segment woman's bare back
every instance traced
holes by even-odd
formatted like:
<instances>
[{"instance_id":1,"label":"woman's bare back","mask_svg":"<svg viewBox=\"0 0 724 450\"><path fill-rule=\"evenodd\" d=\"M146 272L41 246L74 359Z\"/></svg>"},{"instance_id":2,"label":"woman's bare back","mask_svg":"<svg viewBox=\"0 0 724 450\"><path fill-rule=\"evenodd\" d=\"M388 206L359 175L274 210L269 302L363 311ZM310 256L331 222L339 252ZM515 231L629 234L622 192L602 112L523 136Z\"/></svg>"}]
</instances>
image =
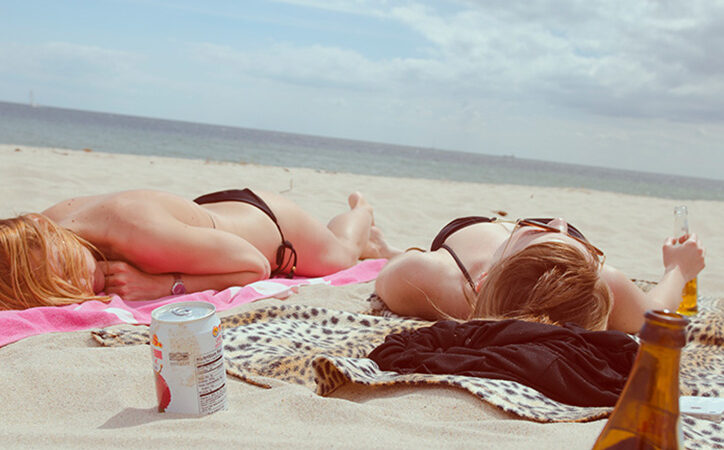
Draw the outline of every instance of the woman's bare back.
<instances>
[{"instance_id":1,"label":"woman's bare back","mask_svg":"<svg viewBox=\"0 0 724 450\"><path fill-rule=\"evenodd\" d=\"M238 202L227 202L200 206L192 201L166 192L150 190L133 190L107 194L72 198L43 211L44 215L92 243L109 259L135 262L129 256L132 247L154 247L148 239L173 227L212 228L230 233L248 241L268 258L272 257L280 241L279 234L273 223L263 212L251 205Z\"/></svg>"},{"instance_id":2,"label":"woman's bare back","mask_svg":"<svg viewBox=\"0 0 724 450\"><path fill-rule=\"evenodd\" d=\"M178 241L178 246L183 248L191 232L198 238L211 234L218 237L212 230L228 233L243 240L257 250L268 262L272 269L276 268L276 254L282 240L279 230L270 217L257 207L240 201L225 201L199 205L190 200L166 192L151 190L134 190L93 196L79 197L64 201L43 212L60 225L73 231L96 246L107 259L126 261L148 272L161 272L169 270L169 254L159 250L154 254L159 239L169 240L171 235L186 236ZM315 276L331 273L353 264L359 256L376 257L365 253L371 238L377 243L384 243L378 230L370 231L373 222L372 209L359 194L353 194L354 205L350 204L350 210L324 225L294 203L279 195L261 191L254 191L269 207L276 217L285 239L291 242L298 254L297 274ZM213 263L202 264L196 261L195 267L207 267Z\"/></svg>"}]
</instances>

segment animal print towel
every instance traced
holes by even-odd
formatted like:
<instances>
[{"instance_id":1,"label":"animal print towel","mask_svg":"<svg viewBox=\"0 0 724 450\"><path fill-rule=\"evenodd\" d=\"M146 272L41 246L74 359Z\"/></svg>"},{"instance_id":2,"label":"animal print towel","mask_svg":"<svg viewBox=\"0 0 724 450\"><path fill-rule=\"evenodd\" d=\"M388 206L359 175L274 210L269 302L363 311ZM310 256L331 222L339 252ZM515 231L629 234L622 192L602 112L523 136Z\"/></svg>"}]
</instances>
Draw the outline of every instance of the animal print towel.
<instances>
[{"instance_id":1,"label":"animal print towel","mask_svg":"<svg viewBox=\"0 0 724 450\"><path fill-rule=\"evenodd\" d=\"M256 385L264 386L264 377L305 385L325 397L347 382L371 386L408 385L442 385L463 389L485 401L519 417L540 422L583 422L606 417L612 411L611 407L578 407L556 402L530 387L511 381L447 375L403 374L382 371L366 355L383 342L386 335L431 325L427 321L353 313L299 305L283 305L264 308L222 318L225 357L229 374ZM700 298L700 313L692 318L688 331L689 344L682 350L681 377L681 395L721 396L724 365L724 299ZM720 424L685 416L682 421L687 448L696 448L699 442L706 448L715 448L722 433ZM94 330L92 336L105 346L130 345L148 343L147 326L128 328Z\"/></svg>"}]
</instances>

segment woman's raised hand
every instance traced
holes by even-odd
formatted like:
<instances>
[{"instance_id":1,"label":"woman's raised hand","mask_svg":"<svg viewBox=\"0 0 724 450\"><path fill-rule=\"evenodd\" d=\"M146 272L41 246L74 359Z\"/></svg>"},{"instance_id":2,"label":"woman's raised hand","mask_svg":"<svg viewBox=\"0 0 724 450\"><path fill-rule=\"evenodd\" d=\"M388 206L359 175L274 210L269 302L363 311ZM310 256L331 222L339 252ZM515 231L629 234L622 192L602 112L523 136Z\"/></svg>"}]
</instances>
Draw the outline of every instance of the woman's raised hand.
<instances>
[{"instance_id":1,"label":"woman's raised hand","mask_svg":"<svg viewBox=\"0 0 724 450\"><path fill-rule=\"evenodd\" d=\"M705 260L704 258L705 250L695 233L677 238L670 237L666 240L663 246L663 260L666 272L678 267L683 276L687 281L696 277L705 266Z\"/></svg>"}]
</instances>

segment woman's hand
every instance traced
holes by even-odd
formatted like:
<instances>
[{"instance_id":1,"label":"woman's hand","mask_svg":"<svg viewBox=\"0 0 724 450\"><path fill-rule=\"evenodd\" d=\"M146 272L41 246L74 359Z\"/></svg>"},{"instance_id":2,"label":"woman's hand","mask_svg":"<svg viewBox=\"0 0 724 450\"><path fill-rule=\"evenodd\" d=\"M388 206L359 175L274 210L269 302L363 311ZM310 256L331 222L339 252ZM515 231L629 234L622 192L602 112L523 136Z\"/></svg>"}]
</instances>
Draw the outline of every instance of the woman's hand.
<instances>
[{"instance_id":1,"label":"woman's hand","mask_svg":"<svg viewBox=\"0 0 724 450\"><path fill-rule=\"evenodd\" d=\"M682 236L678 239L672 237L666 240L663 247L663 259L665 271L668 272L678 267L683 277L688 281L696 277L705 266L704 253L704 249L697 237L696 234Z\"/></svg>"},{"instance_id":2,"label":"woman's hand","mask_svg":"<svg viewBox=\"0 0 724 450\"><path fill-rule=\"evenodd\" d=\"M170 291L173 277L167 274L154 275L143 272L128 263L120 261L99 262L105 276L105 288L104 290L106 294L115 294L126 300L150 300L169 295L171 295Z\"/></svg>"},{"instance_id":3,"label":"woman's hand","mask_svg":"<svg viewBox=\"0 0 724 450\"><path fill-rule=\"evenodd\" d=\"M668 237L663 246L663 259L666 272L656 286L646 293L634 285L629 278L619 271L607 265L604 271L604 278L611 289L613 293L614 304L609 319L609 328L632 333L638 332L643 324L645 311L652 309L666 309L674 311L681 301L681 293L685 283L697 276L704 267L704 249L695 234L677 239Z\"/></svg>"}]
</instances>

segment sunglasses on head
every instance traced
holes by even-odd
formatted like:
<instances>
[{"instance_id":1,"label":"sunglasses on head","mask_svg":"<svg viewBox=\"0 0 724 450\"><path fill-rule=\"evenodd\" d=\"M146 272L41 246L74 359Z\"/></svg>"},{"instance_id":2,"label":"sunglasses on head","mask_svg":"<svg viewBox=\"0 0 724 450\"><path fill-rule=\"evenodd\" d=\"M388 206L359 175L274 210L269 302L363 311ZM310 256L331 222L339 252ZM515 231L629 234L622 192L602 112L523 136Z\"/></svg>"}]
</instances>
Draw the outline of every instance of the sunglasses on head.
<instances>
[{"instance_id":1,"label":"sunglasses on head","mask_svg":"<svg viewBox=\"0 0 724 450\"><path fill-rule=\"evenodd\" d=\"M517 229L524 227L533 227L538 228L546 232L557 233L563 233L563 230L547 224L555 219L549 218L527 218L514 221L496 220L500 222L514 223L515 226L511 233L511 237ZM567 224L565 234L583 245L593 254L597 257L604 257L603 251L591 244L579 230L570 224Z\"/></svg>"}]
</instances>

